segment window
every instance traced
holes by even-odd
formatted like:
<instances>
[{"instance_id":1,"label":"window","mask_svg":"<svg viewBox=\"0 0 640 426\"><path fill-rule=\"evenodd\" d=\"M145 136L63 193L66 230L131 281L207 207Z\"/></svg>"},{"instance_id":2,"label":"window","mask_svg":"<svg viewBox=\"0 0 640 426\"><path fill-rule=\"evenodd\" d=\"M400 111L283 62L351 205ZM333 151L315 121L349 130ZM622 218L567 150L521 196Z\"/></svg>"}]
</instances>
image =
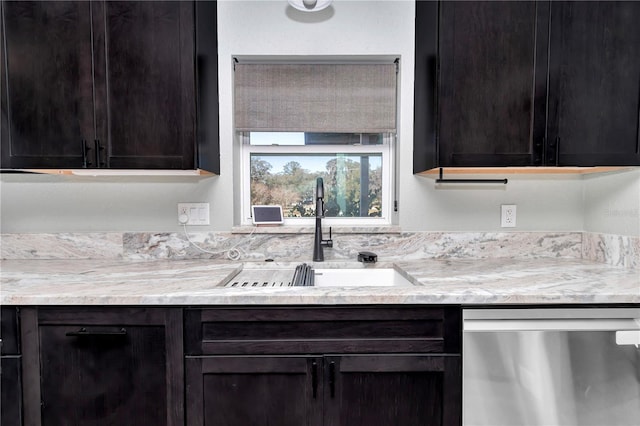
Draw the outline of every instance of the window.
<instances>
[{"instance_id":1,"label":"window","mask_svg":"<svg viewBox=\"0 0 640 426\"><path fill-rule=\"evenodd\" d=\"M316 178L323 177L325 190L325 216L329 225L382 225L391 223L393 160L395 140L397 90L396 83L397 66L393 63L327 64L296 64L246 63L236 63L234 78L234 101L236 131L241 142L242 224L251 224L251 205L282 205L286 224L311 224L315 215L315 196Z\"/></svg>"},{"instance_id":2,"label":"window","mask_svg":"<svg viewBox=\"0 0 640 426\"><path fill-rule=\"evenodd\" d=\"M293 132L287 133L246 132L241 134L243 159L243 223L250 223L250 205L282 205L285 224L308 224L315 216L315 190L317 177L323 177L325 190L325 216L332 224L389 224L392 200L391 182L393 134L329 134Z\"/></svg>"}]
</instances>

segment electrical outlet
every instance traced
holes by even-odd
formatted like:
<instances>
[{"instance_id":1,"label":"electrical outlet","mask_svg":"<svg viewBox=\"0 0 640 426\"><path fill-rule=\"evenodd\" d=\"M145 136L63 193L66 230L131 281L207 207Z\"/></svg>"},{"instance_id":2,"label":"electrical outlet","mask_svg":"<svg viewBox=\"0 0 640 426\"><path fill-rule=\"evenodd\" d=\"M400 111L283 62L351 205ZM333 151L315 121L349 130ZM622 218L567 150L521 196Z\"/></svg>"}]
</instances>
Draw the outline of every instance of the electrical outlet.
<instances>
[{"instance_id":1,"label":"electrical outlet","mask_svg":"<svg viewBox=\"0 0 640 426\"><path fill-rule=\"evenodd\" d=\"M210 225L210 218L209 203L178 203L178 223L186 225Z\"/></svg>"},{"instance_id":2,"label":"electrical outlet","mask_svg":"<svg viewBox=\"0 0 640 426\"><path fill-rule=\"evenodd\" d=\"M501 227L516 227L516 205L501 205Z\"/></svg>"}]
</instances>

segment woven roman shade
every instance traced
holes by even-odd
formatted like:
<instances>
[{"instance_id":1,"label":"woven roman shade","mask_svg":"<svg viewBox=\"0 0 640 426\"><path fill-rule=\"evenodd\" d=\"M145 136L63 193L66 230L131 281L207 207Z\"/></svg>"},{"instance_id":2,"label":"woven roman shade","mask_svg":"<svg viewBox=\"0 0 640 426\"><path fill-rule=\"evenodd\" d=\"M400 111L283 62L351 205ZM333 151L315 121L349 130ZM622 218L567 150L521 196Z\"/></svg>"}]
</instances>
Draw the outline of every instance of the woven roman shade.
<instances>
[{"instance_id":1,"label":"woven roman shade","mask_svg":"<svg viewBox=\"0 0 640 426\"><path fill-rule=\"evenodd\" d=\"M235 69L235 126L238 131L261 131L371 133L396 132L396 64L247 64L237 63Z\"/></svg>"}]
</instances>

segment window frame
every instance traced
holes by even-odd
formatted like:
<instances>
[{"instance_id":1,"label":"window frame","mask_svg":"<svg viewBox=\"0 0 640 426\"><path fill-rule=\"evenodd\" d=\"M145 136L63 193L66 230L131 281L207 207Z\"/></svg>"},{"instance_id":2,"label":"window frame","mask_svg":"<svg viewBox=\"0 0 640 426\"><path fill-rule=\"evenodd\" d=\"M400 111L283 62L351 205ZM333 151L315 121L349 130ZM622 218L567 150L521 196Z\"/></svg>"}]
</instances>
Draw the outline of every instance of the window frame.
<instances>
[{"instance_id":1,"label":"window frame","mask_svg":"<svg viewBox=\"0 0 640 426\"><path fill-rule=\"evenodd\" d=\"M250 145L249 132L236 132L237 136L240 142L241 159L240 176L241 183L240 188L241 226L252 226L251 210L250 173L250 160L252 154L281 154L285 155L334 154L358 155L365 154L381 155L382 161L382 175L381 179L382 195L382 209L380 217L323 217L323 226L353 226L357 227L374 226L392 226L392 216L395 197L394 189L395 167L395 146L397 137L395 133L383 133L383 144L374 145ZM282 226L314 226L316 217L298 218L289 218L285 217Z\"/></svg>"}]
</instances>

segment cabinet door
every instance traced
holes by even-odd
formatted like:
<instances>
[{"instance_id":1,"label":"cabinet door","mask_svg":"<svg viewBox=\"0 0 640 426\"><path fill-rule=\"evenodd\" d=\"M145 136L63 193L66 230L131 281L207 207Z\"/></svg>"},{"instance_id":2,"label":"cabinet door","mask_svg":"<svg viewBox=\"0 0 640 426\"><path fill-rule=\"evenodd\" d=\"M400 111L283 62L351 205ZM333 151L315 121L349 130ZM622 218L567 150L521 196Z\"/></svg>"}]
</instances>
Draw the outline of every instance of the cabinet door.
<instances>
[{"instance_id":1,"label":"cabinet door","mask_svg":"<svg viewBox=\"0 0 640 426\"><path fill-rule=\"evenodd\" d=\"M2 168L79 168L92 165L86 163L83 154L83 141L92 144L94 138L91 17L92 2L80 1L53 2L3 1L1 5L4 30L2 66Z\"/></svg>"},{"instance_id":2,"label":"cabinet door","mask_svg":"<svg viewBox=\"0 0 640 426\"><path fill-rule=\"evenodd\" d=\"M0 424L4 426L18 426L22 425L22 401L21 372L20 368L21 356L2 356L0 359Z\"/></svg>"},{"instance_id":3,"label":"cabinet door","mask_svg":"<svg viewBox=\"0 0 640 426\"><path fill-rule=\"evenodd\" d=\"M96 111L101 120L98 124L98 132L101 146L100 167L127 168L193 169L195 165L195 125L194 14L193 2L169 1L108 1L95 7L94 14L105 16L93 22L100 22L99 32L104 31L106 49L105 56L96 55L96 84L97 88Z\"/></svg>"},{"instance_id":4,"label":"cabinet door","mask_svg":"<svg viewBox=\"0 0 640 426\"><path fill-rule=\"evenodd\" d=\"M182 336L182 311L177 309L117 308L38 308L24 307L20 313L21 327L24 421L26 425L95 425L162 425L175 426L184 424L184 386Z\"/></svg>"},{"instance_id":5,"label":"cabinet door","mask_svg":"<svg viewBox=\"0 0 640 426\"><path fill-rule=\"evenodd\" d=\"M18 334L18 316L17 309L13 307L7 307L5 306L0 308L1 315L0 324L0 337L1 341L0 350L0 355L16 355L20 353Z\"/></svg>"},{"instance_id":6,"label":"cabinet door","mask_svg":"<svg viewBox=\"0 0 640 426\"><path fill-rule=\"evenodd\" d=\"M419 173L435 167L438 163L436 156L437 149L436 144L436 106L437 72L438 32L438 14L439 6L437 1L415 1L415 59L414 82L414 144L413 163L414 173Z\"/></svg>"},{"instance_id":7,"label":"cabinet door","mask_svg":"<svg viewBox=\"0 0 640 426\"><path fill-rule=\"evenodd\" d=\"M322 387L321 378L322 358L286 356L281 357L225 356L213 357L187 357L186 363L187 384L186 388L187 410L187 424L191 426L215 425L236 426L260 425L297 426L318 426L322 424Z\"/></svg>"},{"instance_id":8,"label":"cabinet door","mask_svg":"<svg viewBox=\"0 0 640 426\"><path fill-rule=\"evenodd\" d=\"M48 425L84 425L145 424L166 425L166 368L164 328L160 326L148 327L118 327L40 326L42 423Z\"/></svg>"},{"instance_id":9,"label":"cabinet door","mask_svg":"<svg viewBox=\"0 0 640 426\"><path fill-rule=\"evenodd\" d=\"M440 6L439 77L439 166L524 166L541 164L545 124L544 119L546 88L546 34L545 17L548 17L548 4L529 1L503 2L479 1L469 2L442 2Z\"/></svg>"},{"instance_id":10,"label":"cabinet door","mask_svg":"<svg viewBox=\"0 0 640 426\"><path fill-rule=\"evenodd\" d=\"M325 357L325 416L324 425L361 426L375 425L400 426L461 425L461 373L459 356L383 355L353 355L355 356Z\"/></svg>"},{"instance_id":11,"label":"cabinet door","mask_svg":"<svg viewBox=\"0 0 640 426\"><path fill-rule=\"evenodd\" d=\"M640 124L640 2L588 1L552 2L549 74L549 147L545 156L548 164L554 165L589 166L606 165L640 165L640 156L638 142Z\"/></svg>"},{"instance_id":12,"label":"cabinet door","mask_svg":"<svg viewBox=\"0 0 640 426\"><path fill-rule=\"evenodd\" d=\"M14 307L10 307L4 306L0 308L1 313L0 326L0 339L1 337L0 350L0 425L7 426L17 426L22 425L22 387L20 346L18 336L19 332L18 327L18 310Z\"/></svg>"},{"instance_id":13,"label":"cabinet door","mask_svg":"<svg viewBox=\"0 0 640 426\"><path fill-rule=\"evenodd\" d=\"M198 143L197 156L197 167L220 175L219 117L218 59L217 26L217 1L195 1L196 25L196 48L197 126L197 137Z\"/></svg>"}]
</instances>

